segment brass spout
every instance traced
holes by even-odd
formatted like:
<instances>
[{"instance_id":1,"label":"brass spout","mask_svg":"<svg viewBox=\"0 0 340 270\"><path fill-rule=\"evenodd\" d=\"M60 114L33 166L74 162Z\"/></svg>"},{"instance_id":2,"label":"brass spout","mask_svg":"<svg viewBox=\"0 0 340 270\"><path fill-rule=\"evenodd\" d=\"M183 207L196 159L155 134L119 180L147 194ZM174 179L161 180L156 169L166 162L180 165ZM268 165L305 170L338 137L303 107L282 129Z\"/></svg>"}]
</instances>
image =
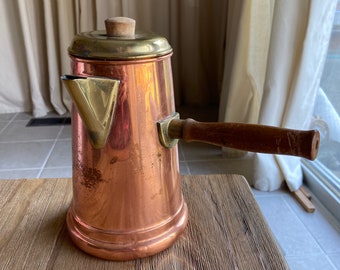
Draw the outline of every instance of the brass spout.
<instances>
[{"instance_id":1,"label":"brass spout","mask_svg":"<svg viewBox=\"0 0 340 270\"><path fill-rule=\"evenodd\" d=\"M105 146L111 127L115 109L119 84L119 80L101 77L85 77L70 75L65 75L61 77L63 81L76 106L80 116L86 128L93 147L97 149L101 149Z\"/></svg>"}]
</instances>

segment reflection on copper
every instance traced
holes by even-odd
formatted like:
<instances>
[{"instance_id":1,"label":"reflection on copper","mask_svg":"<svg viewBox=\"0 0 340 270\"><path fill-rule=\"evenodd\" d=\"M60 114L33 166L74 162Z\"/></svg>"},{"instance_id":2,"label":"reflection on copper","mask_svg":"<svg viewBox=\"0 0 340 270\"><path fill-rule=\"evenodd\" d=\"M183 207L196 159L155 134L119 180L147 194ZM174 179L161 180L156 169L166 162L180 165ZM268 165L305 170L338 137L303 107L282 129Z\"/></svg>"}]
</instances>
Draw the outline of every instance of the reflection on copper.
<instances>
[{"instance_id":1,"label":"reflection on copper","mask_svg":"<svg viewBox=\"0 0 340 270\"><path fill-rule=\"evenodd\" d=\"M181 193L177 146L169 149L162 146L159 141L156 123L175 112L174 103L170 55L161 58L133 61L101 61L72 58L72 71L74 75L89 76L102 76L120 80L116 109L107 143L102 149L96 149L91 145L85 128L75 106L72 110L73 147L73 200L67 218L68 229L74 243L86 252L102 258L114 260L128 260L152 255L170 246L184 230L188 216L187 208Z\"/></svg>"}]
</instances>

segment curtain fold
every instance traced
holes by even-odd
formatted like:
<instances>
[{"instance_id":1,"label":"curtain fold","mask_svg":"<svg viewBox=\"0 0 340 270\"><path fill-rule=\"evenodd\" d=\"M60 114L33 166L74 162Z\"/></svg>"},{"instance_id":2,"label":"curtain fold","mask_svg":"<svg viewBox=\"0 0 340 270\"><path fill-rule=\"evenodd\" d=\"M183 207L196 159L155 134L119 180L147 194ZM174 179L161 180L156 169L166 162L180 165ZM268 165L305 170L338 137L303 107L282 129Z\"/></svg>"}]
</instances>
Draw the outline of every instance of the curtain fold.
<instances>
[{"instance_id":1,"label":"curtain fold","mask_svg":"<svg viewBox=\"0 0 340 270\"><path fill-rule=\"evenodd\" d=\"M17 3L13 1L0 1L0 17L3 22L0 25L1 32L3 36L0 48L0 56L3 62L0 74L0 90L1 92L0 97L1 111L2 113L6 112L29 111L31 107L30 104L30 95L28 89L28 77L26 63L22 61L25 59L25 52L24 39L21 33L21 24L18 18L19 10ZM14 45L17 49L15 52L13 49Z\"/></svg>"},{"instance_id":2,"label":"curtain fold","mask_svg":"<svg viewBox=\"0 0 340 270\"><path fill-rule=\"evenodd\" d=\"M21 33L23 38L24 48L23 54L26 56L22 60L22 63L25 67L28 77L27 85L29 92L30 101L32 105L33 114L40 115L46 111L51 110L51 106L49 101L48 92L43 90L46 85L48 74L48 68L47 63L41 55L46 55L46 44L39 40L46 40L46 37L44 29L45 22L42 15L43 11L41 9L44 7L40 6L34 5L33 1L18 1L18 10L19 16L15 19L19 19Z\"/></svg>"},{"instance_id":3,"label":"curtain fold","mask_svg":"<svg viewBox=\"0 0 340 270\"><path fill-rule=\"evenodd\" d=\"M221 119L227 121L257 123L260 109L267 63L268 50L271 33L273 6L273 1L259 0L257 1L237 1L230 2L229 9L230 13L235 13L239 16L229 16L230 20L227 24L227 54L225 60L225 70L221 95L220 112L219 114ZM228 104L222 104L227 101Z\"/></svg>"},{"instance_id":4,"label":"curtain fold","mask_svg":"<svg viewBox=\"0 0 340 270\"><path fill-rule=\"evenodd\" d=\"M251 1L240 2L242 12L238 25L239 29L233 62L231 67L232 71L230 78L225 78L220 104L220 120L245 122L262 124L289 128L308 129L316 95L318 89L330 34L336 4L337 0L315 1L302 1L288 0L286 1L256 1L256 5ZM268 191L278 189L285 180L290 190L295 192L302 184L302 173L300 163L300 158L285 156L262 154L255 154L253 176L250 180L255 187L261 190ZM266 23L262 21L262 14L266 11ZM234 151L227 149L223 149L228 153ZM261 11L257 10L261 5ZM242 163L239 167L242 171Z\"/></svg>"}]
</instances>

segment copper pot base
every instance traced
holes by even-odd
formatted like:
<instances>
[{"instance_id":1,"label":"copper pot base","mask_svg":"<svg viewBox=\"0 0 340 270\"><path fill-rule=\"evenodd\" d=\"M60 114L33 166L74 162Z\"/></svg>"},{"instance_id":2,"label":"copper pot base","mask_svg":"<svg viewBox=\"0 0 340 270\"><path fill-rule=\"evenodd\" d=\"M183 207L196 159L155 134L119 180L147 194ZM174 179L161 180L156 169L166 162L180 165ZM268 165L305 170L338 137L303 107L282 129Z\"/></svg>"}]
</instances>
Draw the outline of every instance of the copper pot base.
<instances>
[{"instance_id":1,"label":"copper pot base","mask_svg":"<svg viewBox=\"0 0 340 270\"><path fill-rule=\"evenodd\" d=\"M183 232L188 222L188 210L184 199L180 208L174 216L169 218L165 223L141 230L135 231L111 231L98 229L85 224L75 216L72 207L69 209L66 220L67 224L67 228L72 241L78 247L85 252L89 254L103 259L119 261L131 260L154 255L170 247Z\"/></svg>"}]
</instances>

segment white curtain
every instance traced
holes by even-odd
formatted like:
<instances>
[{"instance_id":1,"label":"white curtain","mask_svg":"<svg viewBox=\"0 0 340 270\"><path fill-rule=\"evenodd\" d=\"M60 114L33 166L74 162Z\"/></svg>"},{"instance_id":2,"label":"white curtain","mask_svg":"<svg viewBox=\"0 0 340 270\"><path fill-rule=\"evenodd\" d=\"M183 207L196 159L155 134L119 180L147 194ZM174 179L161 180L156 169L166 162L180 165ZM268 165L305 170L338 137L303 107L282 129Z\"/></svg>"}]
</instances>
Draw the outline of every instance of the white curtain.
<instances>
[{"instance_id":1,"label":"white curtain","mask_svg":"<svg viewBox=\"0 0 340 270\"><path fill-rule=\"evenodd\" d=\"M234 10L241 15L237 18L231 16L227 17L234 22L228 25L237 25L238 31L234 33L234 39L229 36L231 51L226 56L224 80L221 96L219 117L221 121L255 123L290 128L307 129L310 123L315 99L321 76L337 0L316 1L318 0L301 0L269 1L265 0L249 1L244 0L230 5L230 13ZM261 190L268 191L278 189L285 179L291 192L299 189L302 183L302 172L299 158L286 156L262 154L254 154L253 176L249 179L255 187ZM224 149L226 153L231 155L244 154L230 149ZM242 158L239 167L242 172Z\"/></svg>"},{"instance_id":2,"label":"white curtain","mask_svg":"<svg viewBox=\"0 0 340 270\"><path fill-rule=\"evenodd\" d=\"M176 102L178 105L182 103L198 105L204 105L208 103L218 103L221 71L223 66L225 22L226 2L222 0L218 0L213 2L196 0L184 1L172 0L25 0L0 1L0 27L3 37L0 47L0 53L2 64L0 68L0 113L8 113L22 111L31 112L36 116L41 116L53 110L61 114L65 113L70 106L70 99L60 80L60 75L70 72L70 64L67 49L74 35L80 32L85 32L104 28L104 20L109 17L120 16L127 16L133 18L137 21L137 28L144 30L150 30L165 36L169 41L174 50L173 63Z\"/></svg>"}]
</instances>

